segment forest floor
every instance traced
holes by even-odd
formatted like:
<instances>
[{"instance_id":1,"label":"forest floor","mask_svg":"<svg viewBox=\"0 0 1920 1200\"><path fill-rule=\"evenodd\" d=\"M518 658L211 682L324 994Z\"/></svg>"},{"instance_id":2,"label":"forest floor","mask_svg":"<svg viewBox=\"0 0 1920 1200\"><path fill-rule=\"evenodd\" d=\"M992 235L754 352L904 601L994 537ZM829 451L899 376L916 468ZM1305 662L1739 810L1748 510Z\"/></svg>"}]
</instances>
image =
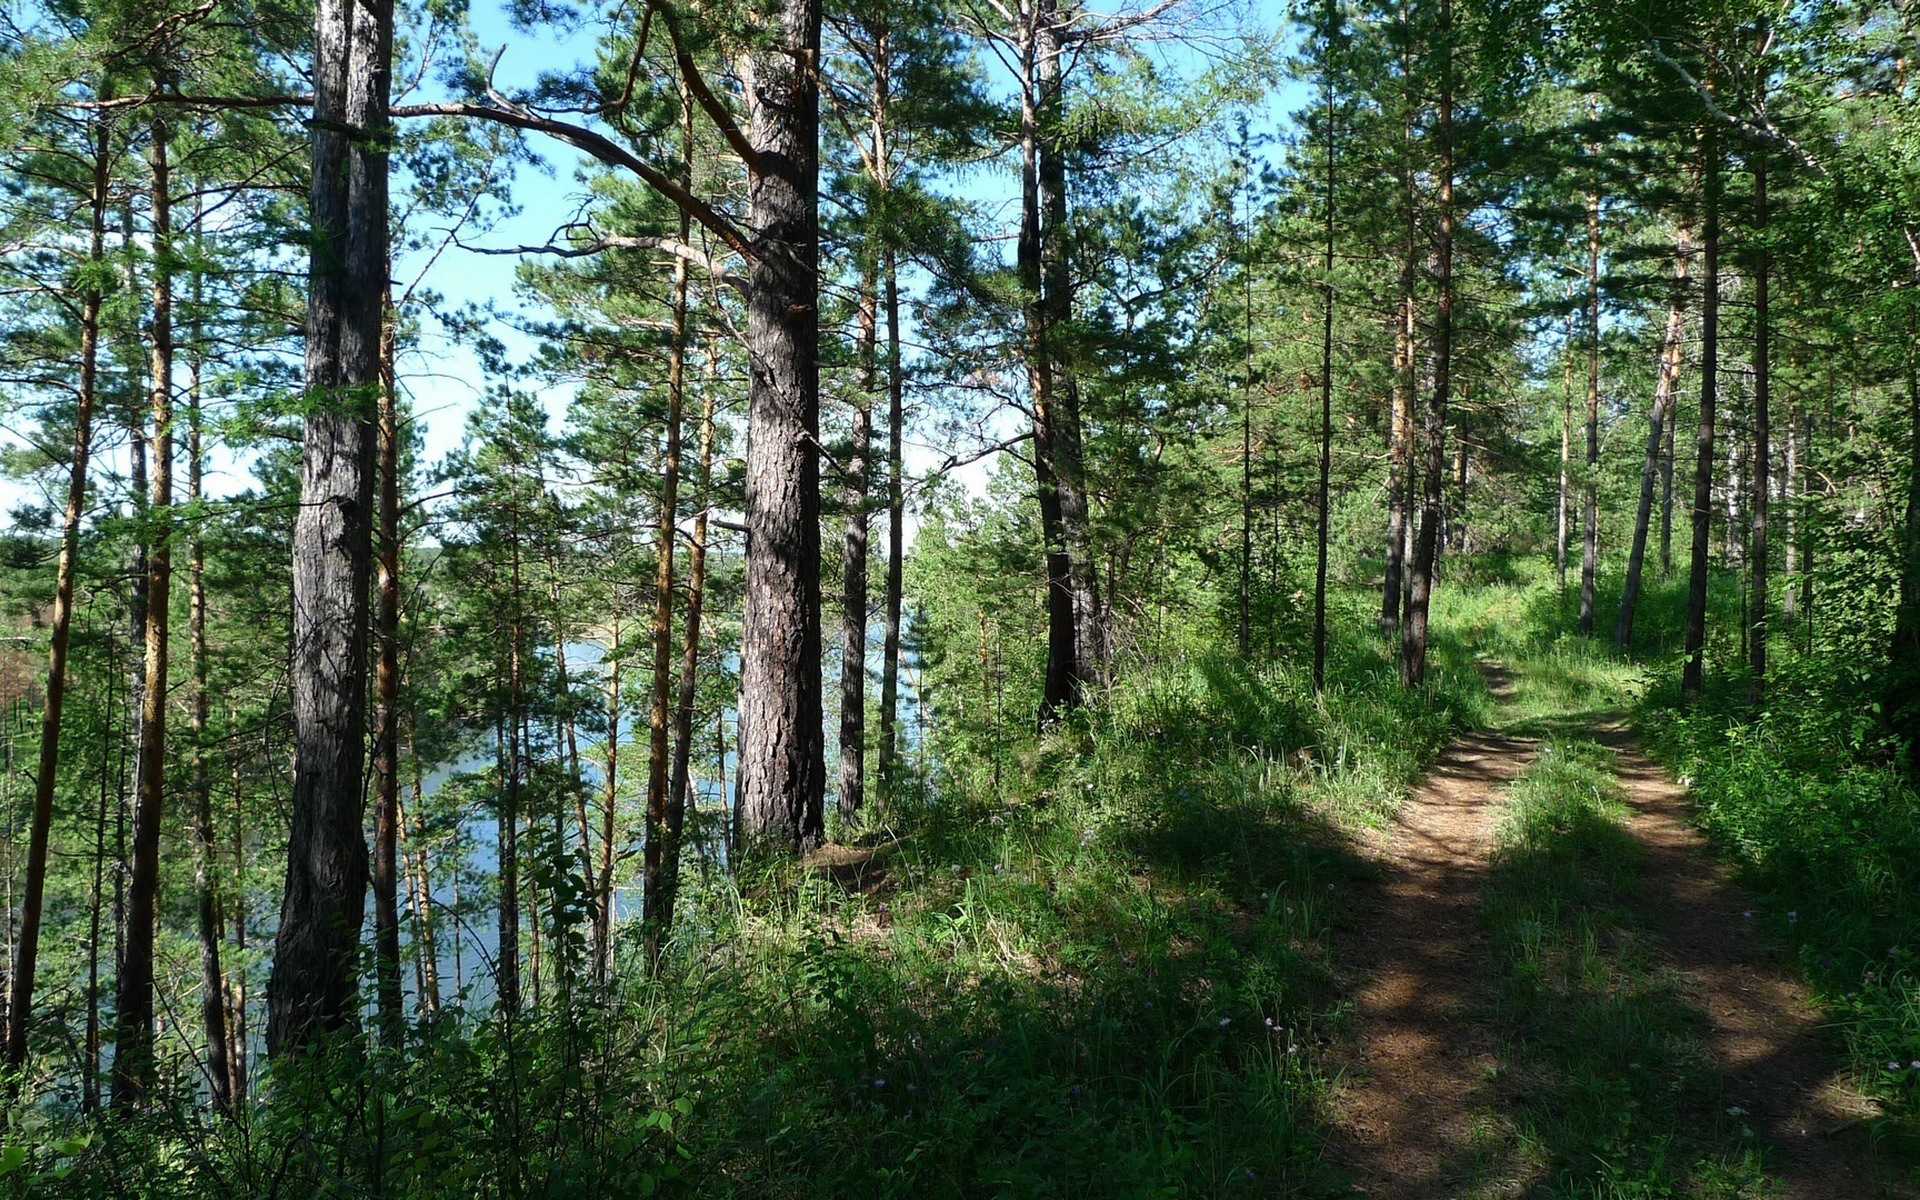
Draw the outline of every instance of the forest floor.
<instances>
[{"instance_id":1,"label":"forest floor","mask_svg":"<svg viewBox=\"0 0 1920 1200\"><path fill-rule=\"evenodd\" d=\"M1753 912L1754 905L1688 820L1686 791L1640 751L1617 715L1587 711L1527 717L1508 669L1483 660L1482 671L1507 720L1454 740L1389 824L1363 844L1379 880L1346 932L1345 981L1355 1006L1349 1066L1335 1093L1333 1149L1363 1196L1488 1198L1523 1194L1742 1197L1818 1200L1913 1195L1879 1162L1867 1135L1871 1105L1847 1086L1815 1008ZM1605 1164L1598 1179L1565 1170L1575 1159Z\"/></svg>"}]
</instances>

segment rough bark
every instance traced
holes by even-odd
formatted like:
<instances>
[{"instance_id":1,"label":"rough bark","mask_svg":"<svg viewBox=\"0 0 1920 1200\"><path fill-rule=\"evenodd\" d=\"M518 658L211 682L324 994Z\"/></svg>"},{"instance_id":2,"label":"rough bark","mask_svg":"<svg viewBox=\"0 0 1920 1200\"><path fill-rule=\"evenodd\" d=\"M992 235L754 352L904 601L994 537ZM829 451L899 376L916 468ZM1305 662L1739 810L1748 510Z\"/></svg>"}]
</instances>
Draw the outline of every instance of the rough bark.
<instances>
[{"instance_id":1,"label":"rough bark","mask_svg":"<svg viewBox=\"0 0 1920 1200\"><path fill-rule=\"evenodd\" d=\"M1402 123L1402 154L1397 169L1400 192L1403 242L1397 277L1397 304L1394 320L1394 350L1389 439L1389 501L1385 573L1381 605L1381 630L1389 638L1400 632L1407 573L1407 530L1412 488L1412 423L1417 391L1415 361L1417 318L1415 289L1416 273L1416 212L1411 159L1412 115L1410 99ZM1410 52L1403 43L1401 56L1403 72Z\"/></svg>"},{"instance_id":2,"label":"rough bark","mask_svg":"<svg viewBox=\"0 0 1920 1200\"><path fill-rule=\"evenodd\" d=\"M1718 370L1720 162L1715 130L1709 124L1702 133L1703 171L1701 366L1701 387L1696 446L1694 496L1691 514L1691 539L1688 610L1686 615L1682 689L1685 696L1698 699L1704 685L1704 647L1708 584L1708 563L1711 528Z\"/></svg>"},{"instance_id":3,"label":"rough bark","mask_svg":"<svg viewBox=\"0 0 1920 1200\"><path fill-rule=\"evenodd\" d=\"M135 815L118 977L112 1098L115 1109L140 1106L154 1082L154 949L159 877L160 839L165 790L172 503L173 235L171 217L168 129L162 118L151 125L151 232L153 251L150 381L151 451L144 678L141 698Z\"/></svg>"},{"instance_id":4,"label":"rough bark","mask_svg":"<svg viewBox=\"0 0 1920 1200\"><path fill-rule=\"evenodd\" d=\"M1439 42L1440 78L1436 131L1439 143L1436 262L1437 306L1434 339L1434 381L1423 408L1424 481L1421 516L1411 575L1412 592L1403 632L1401 675L1405 686L1419 686L1425 679L1429 604L1432 588L1442 510L1445 463L1444 424L1452 386L1454 284L1453 279L1454 235L1457 216L1454 209L1453 80L1452 48L1453 32L1451 0L1442 0Z\"/></svg>"},{"instance_id":5,"label":"rough bark","mask_svg":"<svg viewBox=\"0 0 1920 1200\"><path fill-rule=\"evenodd\" d=\"M1038 723L1044 731L1080 701L1082 677L1075 620L1075 603L1068 541L1061 510L1061 495L1056 462L1059 438L1054 369L1048 325L1051 313L1044 296L1041 160L1044 152L1037 66L1040 39L1033 33L1021 42L1021 217L1016 249L1016 272L1023 297L1023 353L1028 376L1034 435L1034 464L1046 578L1047 658Z\"/></svg>"},{"instance_id":6,"label":"rough bark","mask_svg":"<svg viewBox=\"0 0 1920 1200\"><path fill-rule=\"evenodd\" d=\"M1556 518L1556 586L1558 592L1564 594L1566 584L1568 543L1570 526L1572 415L1572 384L1573 320L1569 315L1563 352L1562 412Z\"/></svg>"},{"instance_id":7,"label":"rough bark","mask_svg":"<svg viewBox=\"0 0 1920 1200\"><path fill-rule=\"evenodd\" d=\"M742 645L738 789L743 795L746 843L806 850L823 837L825 775L822 719L819 567L817 138L819 98L816 77L820 32L819 0L788 0L778 8L771 44L752 55L748 88L751 139L760 167L750 181L750 215L755 243L748 299L749 431L746 470L747 550Z\"/></svg>"},{"instance_id":8,"label":"rough bark","mask_svg":"<svg viewBox=\"0 0 1920 1200\"><path fill-rule=\"evenodd\" d=\"M1084 689L1103 678L1107 636L1095 562L1091 500L1085 474L1083 421L1073 353L1064 332L1073 316L1073 289L1066 245L1068 222L1066 146L1063 130L1064 23L1055 0L1039 0L1035 65L1039 150L1037 175L1040 218L1043 330L1052 379L1051 448L1061 527L1068 558L1068 586L1071 595L1077 680L1072 703L1084 700Z\"/></svg>"},{"instance_id":9,"label":"rough bark","mask_svg":"<svg viewBox=\"0 0 1920 1200\"><path fill-rule=\"evenodd\" d=\"M1335 230L1336 94L1330 65L1323 65L1326 130L1322 279L1323 318L1320 391L1321 411L1317 489L1317 523L1313 644L1313 681L1316 694L1324 691L1326 670L1326 602L1330 524L1330 491L1332 424L1331 407L1335 301L1333 279ZM1331 44L1338 36L1338 18L1335 0L1328 0L1326 36Z\"/></svg>"},{"instance_id":10,"label":"rough bark","mask_svg":"<svg viewBox=\"0 0 1920 1200\"><path fill-rule=\"evenodd\" d=\"M1685 287L1692 252L1691 229L1683 222L1676 239L1675 290L1668 309L1649 418L1649 431L1645 447L1640 492L1614 636L1615 644L1624 649L1630 646L1641 582L1654 502L1657 476L1661 468L1663 448L1675 398L1678 375L1684 351Z\"/></svg>"},{"instance_id":11,"label":"rough bark","mask_svg":"<svg viewBox=\"0 0 1920 1200\"><path fill-rule=\"evenodd\" d=\"M388 95L393 26L391 0L320 0L316 13L311 217L313 229L305 370L308 411L303 439L300 510L295 524L293 566L293 704L295 760L287 876L268 998L268 1052L293 1049L354 1020L359 938L367 887L368 855L363 831L368 605L372 552L373 422L386 284Z\"/></svg>"},{"instance_id":12,"label":"rough bark","mask_svg":"<svg viewBox=\"0 0 1920 1200\"><path fill-rule=\"evenodd\" d=\"M1770 491L1770 332L1769 293L1770 257L1767 245L1767 163L1765 150L1754 151L1754 235L1758 244L1753 276L1755 325L1752 364L1754 375L1753 445L1750 550L1751 595L1749 617L1749 703L1758 704L1765 693L1769 628L1769 563L1768 526Z\"/></svg>"},{"instance_id":13,"label":"rough bark","mask_svg":"<svg viewBox=\"0 0 1920 1200\"><path fill-rule=\"evenodd\" d=\"M10 985L5 1063L16 1070L25 1063L31 1021L54 795L60 757L66 677L73 615L80 532L86 509L87 478L92 447L92 422L96 398L102 297L96 275L80 296L80 340L74 433L58 563L49 648L49 660L19 930ZM105 214L109 176L109 134L105 119L96 120L88 202L88 260L97 269L104 260ZM97 922L99 889L96 883L94 913Z\"/></svg>"}]
</instances>

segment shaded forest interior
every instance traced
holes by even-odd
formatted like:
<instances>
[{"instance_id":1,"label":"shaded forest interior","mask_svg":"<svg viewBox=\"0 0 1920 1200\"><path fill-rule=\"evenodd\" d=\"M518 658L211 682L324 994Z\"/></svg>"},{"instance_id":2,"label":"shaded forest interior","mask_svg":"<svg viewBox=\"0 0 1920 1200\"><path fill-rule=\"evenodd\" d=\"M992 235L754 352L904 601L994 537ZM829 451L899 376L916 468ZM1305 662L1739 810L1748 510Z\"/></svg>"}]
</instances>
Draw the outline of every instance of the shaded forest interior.
<instances>
[{"instance_id":1,"label":"shaded forest interior","mask_svg":"<svg viewBox=\"0 0 1920 1200\"><path fill-rule=\"evenodd\" d=\"M1302 0L1292 7L1056 0L646 0L612 7L26 1L0 11L0 496L0 865L7 882L1 1190L23 1196L1905 1196L1920 1190L1920 10L1913 1Z\"/></svg>"}]
</instances>

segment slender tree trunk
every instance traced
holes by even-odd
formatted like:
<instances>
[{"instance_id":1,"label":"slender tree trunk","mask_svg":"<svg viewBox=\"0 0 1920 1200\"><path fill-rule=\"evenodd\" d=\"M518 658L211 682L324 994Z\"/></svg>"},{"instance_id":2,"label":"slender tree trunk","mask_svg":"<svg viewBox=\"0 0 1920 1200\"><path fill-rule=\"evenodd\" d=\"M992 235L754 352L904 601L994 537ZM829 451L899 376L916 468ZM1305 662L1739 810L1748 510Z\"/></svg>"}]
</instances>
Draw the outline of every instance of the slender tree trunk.
<instances>
[{"instance_id":1,"label":"slender tree trunk","mask_svg":"<svg viewBox=\"0 0 1920 1200\"><path fill-rule=\"evenodd\" d=\"M141 707L137 793L126 912L117 987L113 1101L117 1109L131 1109L143 1103L155 1081L154 1040L154 946L158 891L161 825L165 786L172 516L172 321L174 239L171 220L168 128L162 119L151 125L151 233L154 258L151 325L151 485L144 682Z\"/></svg>"},{"instance_id":2,"label":"slender tree trunk","mask_svg":"<svg viewBox=\"0 0 1920 1200\"><path fill-rule=\"evenodd\" d=\"M655 600L650 629L652 672L650 699L646 829L643 863L643 949L647 972L657 974L663 944L670 933L674 898L670 884L677 874L679 841L669 828L673 628L674 553L684 407L688 276L685 260L675 260L672 307L672 338L669 355L667 387L668 406L661 471L661 489L655 571ZM680 216L681 238L687 235L688 217ZM683 133L683 150L691 154L690 134Z\"/></svg>"},{"instance_id":3,"label":"slender tree trunk","mask_svg":"<svg viewBox=\"0 0 1920 1200\"><path fill-rule=\"evenodd\" d=\"M411 818L405 805L400 808L399 816L406 843L401 849L401 856L408 864L408 880L416 967L417 1007L422 1019L430 1019L439 1013L441 1004L437 939L433 914L432 879L426 836L422 774L417 737L417 716L409 706L408 756L412 763Z\"/></svg>"},{"instance_id":4,"label":"slender tree trunk","mask_svg":"<svg viewBox=\"0 0 1920 1200\"><path fill-rule=\"evenodd\" d=\"M1583 491L1583 545L1578 631L1583 637L1593 635L1598 545L1598 474L1599 452L1598 420L1599 394L1600 295L1598 275L1600 247L1600 217L1598 188L1588 193L1588 295L1587 300L1588 366L1586 400L1586 464Z\"/></svg>"},{"instance_id":5,"label":"slender tree trunk","mask_svg":"<svg viewBox=\"0 0 1920 1200\"><path fill-rule=\"evenodd\" d=\"M620 588L616 582L610 589L613 614L607 658L609 664L606 711L607 731L602 773L600 851L594 891L596 896L593 971L595 983L603 987L610 981L612 925L615 913L614 866L620 755L623 651Z\"/></svg>"},{"instance_id":6,"label":"slender tree trunk","mask_svg":"<svg viewBox=\"0 0 1920 1200\"><path fill-rule=\"evenodd\" d=\"M1563 598L1566 585L1567 564L1570 523L1572 412L1572 381L1573 321L1569 315L1563 352L1563 395L1556 519L1556 568L1557 590Z\"/></svg>"},{"instance_id":7,"label":"slender tree trunk","mask_svg":"<svg viewBox=\"0 0 1920 1200\"><path fill-rule=\"evenodd\" d=\"M205 745L208 731L208 653L204 539L197 525L190 542L189 582L190 590L189 629L192 687L190 718L192 747L191 790L194 804L195 876L202 989L202 1016L207 1046L209 1090L217 1110L231 1112L233 1096L226 1014L226 989L221 957L222 924L215 885L216 845ZM200 335L201 281L197 272L192 284L192 359L189 366L188 499L197 512L203 496L202 482L203 465L201 383L203 349Z\"/></svg>"},{"instance_id":8,"label":"slender tree trunk","mask_svg":"<svg viewBox=\"0 0 1920 1200\"><path fill-rule=\"evenodd\" d=\"M1434 341L1435 380L1424 407L1422 429L1425 472L1421 519L1412 574L1412 595L1403 635L1401 672L1403 683L1412 688L1425 680L1429 607L1443 503L1445 417L1452 387L1453 315L1454 300L1453 271L1455 221L1453 124L1454 88L1452 53L1453 29L1451 0L1442 0L1439 45L1441 79L1436 126L1440 147L1437 248L1437 308Z\"/></svg>"},{"instance_id":9,"label":"slender tree trunk","mask_svg":"<svg viewBox=\"0 0 1920 1200\"><path fill-rule=\"evenodd\" d=\"M904 481L903 477L904 389L901 361L897 255L890 245L883 253L883 281L887 342L888 435L887 498L889 518L882 649L878 775L883 799L892 800L897 784L897 717L904 550Z\"/></svg>"},{"instance_id":10,"label":"slender tree trunk","mask_svg":"<svg viewBox=\"0 0 1920 1200\"><path fill-rule=\"evenodd\" d=\"M1674 469L1676 458L1678 418L1678 394L1676 390L1670 419L1667 424L1665 443L1661 458L1660 565L1662 579L1672 575L1672 541L1674 498Z\"/></svg>"},{"instance_id":11,"label":"slender tree trunk","mask_svg":"<svg viewBox=\"0 0 1920 1200\"><path fill-rule=\"evenodd\" d=\"M231 839L230 845L232 864L231 914L234 942L242 962L232 974L232 1018L229 1022L229 1063L233 1102L236 1108L245 1104L248 1088L248 990L244 959L248 944L247 899L244 851L244 819L240 761L238 755L229 755L229 772L233 796ZM230 711L230 723L237 736L238 716Z\"/></svg>"},{"instance_id":12,"label":"slender tree trunk","mask_svg":"<svg viewBox=\"0 0 1920 1200\"><path fill-rule=\"evenodd\" d=\"M857 353L860 376L854 407L850 449L845 470L842 582L842 623L839 755L837 793L842 823L850 829L864 803L866 645L868 588L868 466L872 433L872 405L877 386L877 295L870 270L862 279L858 299L859 324Z\"/></svg>"},{"instance_id":13,"label":"slender tree trunk","mask_svg":"<svg viewBox=\"0 0 1920 1200\"><path fill-rule=\"evenodd\" d=\"M79 364L73 444L54 600L47 677L25 881L8 1008L6 1065L19 1069L26 1059L35 983L54 796L57 780L80 533L84 519L97 378L102 297L96 274L81 294ZM109 133L104 117L95 123L89 204L89 262L97 272L104 260L105 222L109 175ZM93 910L98 921L99 887L96 880ZM89 944L91 953L97 953L97 936Z\"/></svg>"},{"instance_id":14,"label":"slender tree trunk","mask_svg":"<svg viewBox=\"0 0 1920 1200\"><path fill-rule=\"evenodd\" d=\"M1769 312L1770 254L1767 245L1767 165L1765 149L1754 150L1754 235L1759 244L1753 279L1755 332L1752 363L1754 375L1753 485L1750 544L1751 599L1749 641L1749 703L1759 704L1765 692L1769 630L1768 525L1770 490L1770 316Z\"/></svg>"},{"instance_id":15,"label":"slender tree trunk","mask_svg":"<svg viewBox=\"0 0 1920 1200\"><path fill-rule=\"evenodd\" d=\"M1334 318L1333 268L1335 224L1336 96L1331 63L1323 65L1325 99L1326 136L1322 279L1323 312L1321 378L1321 419L1317 497L1318 518L1315 579L1313 681L1316 694L1324 692L1326 667L1326 600L1330 511L1330 483L1332 428L1331 408ZM1328 0L1326 11L1328 55L1340 36L1336 0Z\"/></svg>"},{"instance_id":16,"label":"slender tree trunk","mask_svg":"<svg viewBox=\"0 0 1920 1200\"><path fill-rule=\"evenodd\" d=\"M1389 440L1389 501L1385 576L1382 589L1381 630L1389 637L1399 634L1407 573L1406 545L1412 490L1412 423L1416 390L1415 347L1416 342L1414 204L1410 166L1403 160L1401 167L1405 238L1397 281L1398 299L1394 321L1394 353Z\"/></svg>"},{"instance_id":17,"label":"slender tree trunk","mask_svg":"<svg viewBox=\"0 0 1920 1200\"><path fill-rule=\"evenodd\" d=\"M1781 616L1789 626L1799 617L1798 603L1799 576L1802 569L1800 555L1801 524L1800 497L1803 484L1800 471L1800 434L1801 416L1791 393L1786 417L1786 461L1780 496L1784 513L1785 528L1784 565L1785 576L1781 599Z\"/></svg>"},{"instance_id":18,"label":"slender tree trunk","mask_svg":"<svg viewBox=\"0 0 1920 1200\"><path fill-rule=\"evenodd\" d=\"M1645 554L1655 497L1656 480L1661 467L1661 453L1672 413L1684 347L1685 286L1692 250L1690 229L1683 221L1676 240L1675 290L1668 311L1650 413L1649 435L1646 442L1639 499L1614 639L1621 649L1629 648L1641 585Z\"/></svg>"},{"instance_id":19,"label":"slender tree trunk","mask_svg":"<svg viewBox=\"0 0 1920 1200\"><path fill-rule=\"evenodd\" d=\"M110 804L109 765L112 761L111 744L117 728L114 693L118 671L113 651L114 643L109 631L106 648L108 661L101 727L99 792L95 828L93 873L88 945L87 1006L81 1074L81 1111L86 1114L96 1111L99 1101L98 1081L101 1055L100 962L102 914L105 903L104 871L107 857L106 832Z\"/></svg>"},{"instance_id":20,"label":"slender tree trunk","mask_svg":"<svg viewBox=\"0 0 1920 1200\"><path fill-rule=\"evenodd\" d=\"M1920 599L1920 305L1910 304L1906 373L1910 445L1909 449L1907 509L1904 525L1904 544L1886 693L1881 705L1894 732L1905 742L1910 757L1920 753L1920 703L1914 699L1920 692ZM1920 251L1916 251L1916 285L1920 285ZM1805 602L1809 624L1813 621L1811 596ZM1808 585L1811 589L1811 567L1809 562Z\"/></svg>"},{"instance_id":21,"label":"slender tree trunk","mask_svg":"<svg viewBox=\"0 0 1920 1200\"><path fill-rule=\"evenodd\" d=\"M746 480L747 553L742 645L738 789L744 797L748 847L779 844L797 852L817 845L823 836L825 772L821 674L818 373L817 77L821 18L819 0L786 0L779 8L773 45L754 54L748 91L753 143L762 165L751 181L750 209L757 253L751 270L748 329L751 372Z\"/></svg>"},{"instance_id":22,"label":"slender tree trunk","mask_svg":"<svg viewBox=\"0 0 1920 1200\"><path fill-rule=\"evenodd\" d=\"M268 999L268 1052L300 1048L321 1033L352 1024L369 857L363 832L368 604L372 570L374 422L379 379L382 317L387 291L388 98L393 30L392 0L320 0L316 11L311 215L313 228L305 372L310 405L303 439L301 504L295 526L293 574L293 702L295 758L288 868Z\"/></svg>"},{"instance_id":23,"label":"slender tree trunk","mask_svg":"<svg viewBox=\"0 0 1920 1200\"><path fill-rule=\"evenodd\" d=\"M398 846L400 834L398 707L399 684L400 500L396 361L397 329L389 290L381 330L376 445L378 485L375 657L375 712L372 738L375 827L373 878L376 995L382 1038L389 1045L398 1045L404 1021L400 972Z\"/></svg>"},{"instance_id":24,"label":"slender tree trunk","mask_svg":"<svg viewBox=\"0 0 1920 1200\"><path fill-rule=\"evenodd\" d=\"M676 839L688 804L691 778L690 765L701 641L709 505L711 501L711 471L714 448L714 423L716 388L710 384L705 395L697 482L702 502L694 521L688 568L688 590L685 631L675 716L675 754L669 792L669 827Z\"/></svg>"},{"instance_id":25,"label":"slender tree trunk","mask_svg":"<svg viewBox=\"0 0 1920 1200\"><path fill-rule=\"evenodd\" d=\"M1685 630L1685 657L1682 676L1682 694L1693 700L1701 695L1704 683L1704 649L1708 587L1708 563L1711 528L1718 370L1720 161L1715 129L1710 122L1702 132L1704 211L1702 230L1702 341L1701 392L1696 451L1688 605Z\"/></svg>"}]
</instances>

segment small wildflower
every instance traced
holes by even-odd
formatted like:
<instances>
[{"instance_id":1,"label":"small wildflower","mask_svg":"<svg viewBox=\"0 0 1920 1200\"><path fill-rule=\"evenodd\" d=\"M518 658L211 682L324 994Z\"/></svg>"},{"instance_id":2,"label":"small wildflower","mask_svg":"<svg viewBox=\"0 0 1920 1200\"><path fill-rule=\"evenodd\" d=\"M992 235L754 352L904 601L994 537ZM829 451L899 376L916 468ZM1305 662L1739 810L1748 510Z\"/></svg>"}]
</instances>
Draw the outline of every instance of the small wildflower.
<instances>
[{"instance_id":1,"label":"small wildflower","mask_svg":"<svg viewBox=\"0 0 1920 1200\"><path fill-rule=\"evenodd\" d=\"M1788 923L1797 923L1798 917L1797 910L1790 910L1787 915Z\"/></svg>"},{"instance_id":2,"label":"small wildflower","mask_svg":"<svg viewBox=\"0 0 1920 1200\"><path fill-rule=\"evenodd\" d=\"M1727 1115L1736 1117L1746 1115L1746 1109L1736 1105L1730 1106L1725 1110Z\"/></svg>"},{"instance_id":3,"label":"small wildflower","mask_svg":"<svg viewBox=\"0 0 1920 1200\"><path fill-rule=\"evenodd\" d=\"M1909 1064L1909 1068L1920 1072L1920 1059L1917 1059L1910 1062Z\"/></svg>"},{"instance_id":4,"label":"small wildflower","mask_svg":"<svg viewBox=\"0 0 1920 1200\"><path fill-rule=\"evenodd\" d=\"M1260 898L1263 902L1269 900L1269 893L1265 891L1260 893Z\"/></svg>"},{"instance_id":5,"label":"small wildflower","mask_svg":"<svg viewBox=\"0 0 1920 1200\"><path fill-rule=\"evenodd\" d=\"M1742 914L1743 918L1751 919L1754 913L1750 910L1744 910Z\"/></svg>"},{"instance_id":6,"label":"small wildflower","mask_svg":"<svg viewBox=\"0 0 1920 1200\"><path fill-rule=\"evenodd\" d=\"M909 1093L917 1093L917 1084L909 1083L905 1085L904 1090Z\"/></svg>"},{"instance_id":7,"label":"small wildflower","mask_svg":"<svg viewBox=\"0 0 1920 1200\"><path fill-rule=\"evenodd\" d=\"M1274 1022L1272 1017L1266 1018L1264 1023L1266 1027L1270 1028L1270 1029L1274 1027Z\"/></svg>"},{"instance_id":8,"label":"small wildflower","mask_svg":"<svg viewBox=\"0 0 1920 1200\"><path fill-rule=\"evenodd\" d=\"M876 1088L885 1088L887 1084L887 1080L884 1078L876 1078L873 1082L873 1086Z\"/></svg>"},{"instance_id":9,"label":"small wildflower","mask_svg":"<svg viewBox=\"0 0 1920 1200\"><path fill-rule=\"evenodd\" d=\"M1228 1027L1231 1023L1231 1018L1227 1017L1221 1017L1218 1022L1219 1027L1224 1028Z\"/></svg>"},{"instance_id":10,"label":"small wildflower","mask_svg":"<svg viewBox=\"0 0 1920 1200\"><path fill-rule=\"evenodd\" d=\"M1253 1180L1257 1178L1256 1172L1250 1167L1244 1170L1245 1177L1250 1180Z\"/></svg>"},{"instance_id":11,"label":"small wildflower","mask_svg":"<svg viewBox=\"0 0 1920 1200\"><path fill-rule=\"evenodd\" d=\"M1642 1064L1637 1061L1633 1062L1630 1062L1629 1067L1634 1070L1638 1070L1642 1069Z\"/></svg>"},{"instance_id":12,"label":"small wildflower","mask_svg":"<svg viewBox=\"0 0 1920 1200\"><path fill-rule=\"evenodd\" d=\"M1899 1063L1891 1061L1886 1064L1886 1070L1897 1072L1900 1068Z\"/></svg>"}]
</instances>

